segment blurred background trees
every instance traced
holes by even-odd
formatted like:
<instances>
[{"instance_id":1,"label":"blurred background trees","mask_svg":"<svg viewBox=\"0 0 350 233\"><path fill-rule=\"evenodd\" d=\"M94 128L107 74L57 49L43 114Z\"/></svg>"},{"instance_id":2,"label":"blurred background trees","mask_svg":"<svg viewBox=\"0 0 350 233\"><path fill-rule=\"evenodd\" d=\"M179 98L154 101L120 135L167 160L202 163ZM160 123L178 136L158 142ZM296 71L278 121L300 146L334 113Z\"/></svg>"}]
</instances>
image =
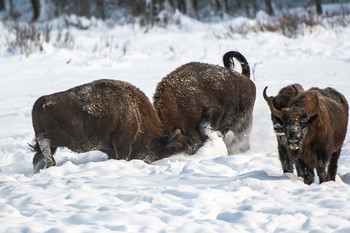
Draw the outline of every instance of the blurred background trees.
<instances>
[{"instance_id":1,"label":"blurred background trees","mask_svg":"<svg viewBox=\"0 0 350 233\"><path fill-rule=\"evenodd\" d=\"M165 21L169 15L179 12L189 17L202 21L216 21L231 17L242 16L254 18L259 11L263 11L269 15L274 15L276 11L281 11L297 7L308 8L312 11L318 14L323 14L322 4L329 4L350 2L350 0L251 0L156 0L0 0L0 11L2 15L2 19L7 18L37 21L38 20L46 20L65 15L70 15L72 14L89 18L94 17L102 19L131 20L136 17L142 22L146 24L153 24L161 21Z\"/></svg>"},{"instance_id":2,"label":"blurred background trees","mask_svg":"<svg viewBox=\"0 0 350 233\"><path fill-rule=\"evenodd\" d=\"M0 52L5 51L9 53L19 53L27 56L36 52L44 51L48 44L56 48L74 49L82 45L77 43L71 28L85 30L98 25L103 19L111 29L116 25L124 24L139 25L147 33L154 25L164 27L171 25L181 26L193 22L186 18L195 19L199 21L212 23L226 21L223 30L210 32L212 36L219 38L232 38L238 35L246 35L250 32L277 32L287 37L292 38L312 31L314 27L329 28L350 27L350 0L206 0L0 0L0 26L2 26L2 33L7 38L0 42ZM115 42L113 36L102 37L93 48L94 52L99 52L101 56L110 56L114 50L119 50L124 56L128 50L129 41ZM244 19L230 20L241 16L255 19L251 20ZM272 17L264 17L268 14Z\"/></svg>"}]
</instances>

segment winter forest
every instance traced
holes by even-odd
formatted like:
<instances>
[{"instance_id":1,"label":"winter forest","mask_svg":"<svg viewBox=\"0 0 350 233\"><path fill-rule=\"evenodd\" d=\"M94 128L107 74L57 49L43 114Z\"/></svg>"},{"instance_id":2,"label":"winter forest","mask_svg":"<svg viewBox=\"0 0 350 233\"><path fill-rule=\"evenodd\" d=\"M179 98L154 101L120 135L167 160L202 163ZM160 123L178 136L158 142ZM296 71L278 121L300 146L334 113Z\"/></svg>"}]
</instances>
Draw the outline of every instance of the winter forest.
<instances>
[{"instance_id":1,"label":"winter forest","mask_svg":"<svg viewBox=\"0 0 350 233\"><path fill-rule=\"evenodd\" d=\"M254 18L259 10L265 11L268 15L273 15L277 12L286 10L297 7L302 7L308 9L314 8L318 15L322 14L322 4L343 4L349 1L344 0L296 0L248 0L244 1L234 0L146 0L133 0L129 1L117 0L92 0L87 3L83 0L75 0L71 1L63 0L7 0L0 0L0 11L6 11L9 17L14 19L20 18L23 13L28 11L30 5L33 11L32 21L40 19L46 20L66 14L67 15L73 14L89 18L94 17L102 19L112 19L117 20L123 18L130 20L135 17L139 17L147 23L155 24L167 19L165 17L170 15L177 11L192 18L202 21L210 21L224 19L230 17L245 16L250 18Z\"/></svg>"},{"instance_id":2,"label":"winter forest","mask_svg":"<svg viewBox=\"0 0 350 233\"><path fill-rule=\"evenodd\" d=\"M350 101L350 0L91 0L0 0L0 233L120 232L178 233L265 232L285 233L294 232L341 233L350 232L350 136L348 132L342 145L334 180L323 182L314 168L315 175L305 184L296 163L288 172L280 158L279 135L271 114L271 107L263 94L267 85L267 96L276 96L282 88L293 85L308 90L313 87L324 89L331 87ZM77 86L103 79L123 81L138 88L153 109L156 89L161 80L179 67L191 62L197 62L225 69L222 55L229 51L239 51L249 63L250 81L256 86L256 96L253 108L251 129L246 150L237 150L229 143L237 136L230 131L224 138L220 131L207 130L207 137L194 154L184 151L149 163L141 159L108 159L107 154L97 150L79 154L64 147L57 148L54 154L55 165L35 172L33 164L34 148L33 106L40 97L62 92ZM70 99L48 121L60 119L60 114L69 113ZM235 61L233 69L241 75L247 72L246 67ZM114 133L122 139L132 130L128 128ZM229 93L222 93L222 100L237 100ZM313 110L307 123L311 124L319 116ZM338 110L334 110L331 114L340 121ZM191 97L183 103L194 103ZM346 131L345 122L341 130ZM135 147L143 145L135 142Z\"/></svg>"}]
</instances>

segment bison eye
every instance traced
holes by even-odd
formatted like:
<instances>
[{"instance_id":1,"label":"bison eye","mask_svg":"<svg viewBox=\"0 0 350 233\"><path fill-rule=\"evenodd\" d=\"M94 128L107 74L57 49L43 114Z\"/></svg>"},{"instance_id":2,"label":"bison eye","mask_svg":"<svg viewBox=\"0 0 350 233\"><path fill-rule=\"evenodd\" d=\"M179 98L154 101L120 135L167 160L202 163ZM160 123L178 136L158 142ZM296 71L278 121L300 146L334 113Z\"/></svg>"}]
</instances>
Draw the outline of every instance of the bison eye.
<instances>
[{"instance_id":1,"label":"bison eye","mask_svg":"<svg viewBox=\"0 0 350 233\"><path fill-rule=\"evenodd\" d=\"M274 129L275 132L278 133L282 133L283 131L283 126L281 124L277 123L273 125Z\"/></svg>"},{"instance_id":2,"label":"bison eye","mask_svg":"<svg viewBox=\"0 0 350 233\"><path fill-rule=\"evenodd\" d=\"M308 119L304 118L300 121L300 125L303 127L306 127L308 123Z\"/></svg>"}]
</instances>

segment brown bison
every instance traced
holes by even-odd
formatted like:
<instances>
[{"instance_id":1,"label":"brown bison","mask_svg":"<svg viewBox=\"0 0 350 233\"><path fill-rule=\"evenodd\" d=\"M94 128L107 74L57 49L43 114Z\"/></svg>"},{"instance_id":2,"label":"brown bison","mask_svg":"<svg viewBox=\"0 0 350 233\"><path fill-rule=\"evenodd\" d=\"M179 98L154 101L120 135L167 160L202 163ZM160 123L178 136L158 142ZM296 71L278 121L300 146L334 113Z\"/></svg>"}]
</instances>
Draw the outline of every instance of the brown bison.
<instances>
[{"instance_id":1,"label":"brown bison","mask_svg":"<svg viewBox=\"0 0 350 233\"><path fill-rule=\"evenodd\" d=\"M181 130L175 130L167 136L162 134L160 121L153 106L144 93L132 85L125 82L112 80L99 80L87 84L75 87L66 91L40 97L34 104L32 112L32 118L35 135L34 143L32 147L36 152L33 159L34 173L41 169L56 165L53 155L58 147L66 147L75 152L84 152L98 150L107 154L109 159L140 159L149 163L185 149L179 134Z\"/></svg>"},{"instance_id":2,"label":"brown bison","mask_svg":"<svg viewBox=\"0 0 350 233\"><path fill-rule=\"evenodd\" d=\"M249 65L243 55L235 51L227 52L223 57L225 67L209 64L193 62L184 65L178 68L163 78L157 86L153 99L153 103L162 122L164 132L169 133L179 128L192 149L186 152L194 154L207 138L208 130L220 131L224 135L229 131L233 132L235 137L229 145L229 149L236 143L242 147L234 149L244 152L249 149L249 134L251 129L253 108L256 95L256 88L250 77ZM236 58L240 62L242 69L242 74L233 70L234 64L232 58Z\"/></svg>"},{"instance_id":3,"label":"brown bison","mask_svg":"<svg viewBox=\"0 0 350 233\"><path fill-rule=\"evenodd\" d=\"M278 146L279 157L282 167L284 173L293 173L294 167L293 169L293 164L295 164L297 171L298 176L301 176L301 173L299 169L298 161L296 161L292 158L288 149L287 139L284 132L282 122L281 120L272 114L271 113L271 118L273 125L274 131L276 135ZM272 98L272 102L277 110L281 110L287 106L291 99L297 96L304 91L304 90L300 84L295 84L284 87L280 90L277 96L273 97L267 97L266 92L267 86L264 90L263 95L265 100L269 102L269 98Z\"/></svg>"},{"instance_id":4,"label":"brown bison","mask_svg":"<svg viewBox=\"0 0 350 233\"><path fill-rule=\"evenodd\" d=\"M289 101L288 105L280 110L276 108L271 97L266 98L272 114L280 120L285 134L289 152L294 160L298 160L304 183L311 184L314 180L314 169L316 168L320 183L332 180L335 181L338 159L340 155L342 145L347 131L348 117L348 104L344 96L332 88L320 89L316 88L312 88L295 97ZM266 87L264 91L266 97Z\"/></svg>"}]
</instances>

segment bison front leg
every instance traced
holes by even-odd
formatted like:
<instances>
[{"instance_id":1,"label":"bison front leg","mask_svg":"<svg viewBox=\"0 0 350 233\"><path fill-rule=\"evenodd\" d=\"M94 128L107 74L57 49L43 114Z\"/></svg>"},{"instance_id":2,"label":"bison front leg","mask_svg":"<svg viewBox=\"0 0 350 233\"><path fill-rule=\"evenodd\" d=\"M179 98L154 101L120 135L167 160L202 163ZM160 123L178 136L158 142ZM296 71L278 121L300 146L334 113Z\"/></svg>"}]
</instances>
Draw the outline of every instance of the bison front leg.
<instances>
[{"instance_id":1,"label":"bison front leg","mask_svg":"<svg viewBox=\"0 0 350 233\"><path fill-rule=\"evenodd\" d=\"M303 177L303 170L301 169L300 162L300 157L299 159L295 161L295 167L297 172L297 176L299 177Z\"/></svg>"},{"instance_id":2,"label":"bison front leg","mask_svg":"<svg viewBox=\"0 0 350 233\"><path fill-rule=\"evenodd\" d=\"M278 146L279 158L282 166L283 172L284 173L293 173L293 164L290 160L288 155L288 151L286 147L279 141L278 142ZM299 177L299 174L298 175Z\"/></svg>"},{"instance_id":3,"label":"bison front leg","mask_svg":"<svg viewBox=\"0 0 350 233\"><path fill-rule=\"evenodd\" d=\"M309 184L313 183L315 174L314 175L314 170L308 167L304 162L305 161L299 160L299 165L300 171L302 174L303 179L305 184L311 185Z\"/></svg>"}]
</instances>

